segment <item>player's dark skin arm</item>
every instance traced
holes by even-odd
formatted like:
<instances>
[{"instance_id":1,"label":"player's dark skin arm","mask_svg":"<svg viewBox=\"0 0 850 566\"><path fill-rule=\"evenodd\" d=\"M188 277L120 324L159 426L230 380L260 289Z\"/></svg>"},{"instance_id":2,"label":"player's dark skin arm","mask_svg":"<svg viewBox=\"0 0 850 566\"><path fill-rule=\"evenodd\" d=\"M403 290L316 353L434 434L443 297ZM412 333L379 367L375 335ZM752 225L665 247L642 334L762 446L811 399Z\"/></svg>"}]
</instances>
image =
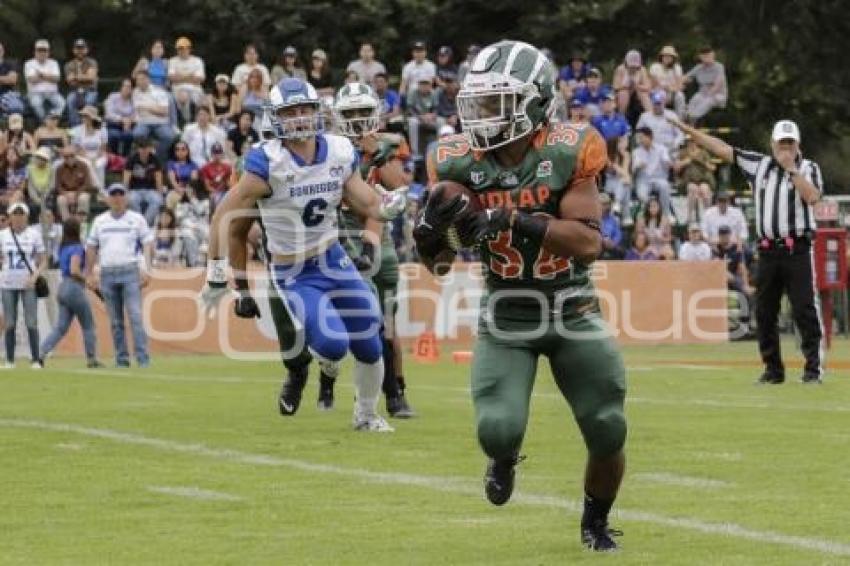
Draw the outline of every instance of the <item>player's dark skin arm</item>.
<instances>
[{"instance_id":1,"label":"player's dark skin arm","mask_svg":"<svg viewBox=\"0 0 850 566\"><path fill-rule=\"evenodd\" d=\"M559 218L549 221L542 245L547 250L561 257L574 258L583 263L590 263L598 257L602 249L602 238L600 232L588 225L587 221L600 222L600 212L598 191L595 179L583 179L571 187L562 198L559 205Z\"/></svg>"}]
</instances>

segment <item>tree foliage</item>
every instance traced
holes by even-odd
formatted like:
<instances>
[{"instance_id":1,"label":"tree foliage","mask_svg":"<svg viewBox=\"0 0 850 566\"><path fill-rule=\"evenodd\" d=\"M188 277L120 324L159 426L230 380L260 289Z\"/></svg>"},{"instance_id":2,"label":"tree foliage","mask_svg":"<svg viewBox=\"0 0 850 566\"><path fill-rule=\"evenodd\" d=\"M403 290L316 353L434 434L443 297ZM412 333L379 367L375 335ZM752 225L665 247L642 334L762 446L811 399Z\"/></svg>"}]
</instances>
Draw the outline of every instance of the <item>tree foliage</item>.
<instances>
[{"instance_id":1,"label":"tree foliage","mask_svg":"<svg viewBox=\"0 0 850 566\"><path fill-rule=\"evenodd\" d=\"M328 51L333 67L342 68L355 56L359 42L370 39L391 71L397 74L413 39L423 39L433 46L448 44L462 52L471 43L484 44L508 37L551 48L564 61L572 51L582 51L609 74L628 48L639 48L649 61L663 44L674 44L683 56L683 67L690 68L699 45L709 42L717 48L719 60L725 64L731 88L729 107L718 119L741 130L731 141L764 150L770 126L780 116L798 120L803 130L805 151L820 160L833 187L850 185L850 115L845 96L850 86L850 67L844 61L850 29L846 3L839 0L615 0L604 1L548 0L525 2L514 0L318 0L311 2L279 0L4 0L0 6L0 25L5 31L3 40L12 56L27 57L34 39L45 36L53 42L55 56L63 60L75 36L91 40L105 76L125 75L152 38L161 37L169 43L180 35L189 35L208 66L208 75L230 71L241 58L242 48L250 40L259 46L265 60L270 63L286 44L294 44L305 58L315 46Z\"/></svg>"}]
</instances>

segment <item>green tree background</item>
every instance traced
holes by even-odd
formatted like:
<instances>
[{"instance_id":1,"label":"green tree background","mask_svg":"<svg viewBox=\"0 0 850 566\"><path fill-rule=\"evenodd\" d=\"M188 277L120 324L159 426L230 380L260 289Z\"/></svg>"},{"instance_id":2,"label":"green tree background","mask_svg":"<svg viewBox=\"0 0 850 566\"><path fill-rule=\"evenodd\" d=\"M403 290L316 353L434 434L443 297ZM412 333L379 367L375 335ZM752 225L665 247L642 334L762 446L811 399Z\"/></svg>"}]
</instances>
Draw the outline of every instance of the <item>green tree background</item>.
<instances>
[{"instance_id":1,"label":"green tree background","mask_svg":"<svg viewBox=\"0 0 850 566\"><path fill-rule=\"evenodd\" d=\"M243 44L254 41L268 64L288 43L297 46L303 55L318 46L328 51L333 67L342 68L355 57L359 41L371 40L392 73L398 73L413 39L424 39L432 46L447 44L462 52L471 43L483 44L508 37L551 48L561 62L578 49L609 74L628 48L639 48L649 61L663 44L676 45L686 70L692 65L698 46L709 42L717 48L719 60L725 64L731 88L729 107L714 120L740 128L731 141L750 147L766 149L770 126L781 117L793 118L802 126L804 150L822 164L830 192L850 192L850 108L846 100L850 89L850 68L845 59L850 43L850 20L847 3L839 0L613 0L606 1L428 0L354 0L299 2L285 0L0 0L0 30L9 55L20 60L30 57L33 40L42 36L51 40L56 58L64 60L75 37L89 38L105 77L125 76L153 38L164 38L169 46L178 35L188 35L207 64L208 77L219 71L228 72L240 61Z\"/></svg>"}]
</instances>

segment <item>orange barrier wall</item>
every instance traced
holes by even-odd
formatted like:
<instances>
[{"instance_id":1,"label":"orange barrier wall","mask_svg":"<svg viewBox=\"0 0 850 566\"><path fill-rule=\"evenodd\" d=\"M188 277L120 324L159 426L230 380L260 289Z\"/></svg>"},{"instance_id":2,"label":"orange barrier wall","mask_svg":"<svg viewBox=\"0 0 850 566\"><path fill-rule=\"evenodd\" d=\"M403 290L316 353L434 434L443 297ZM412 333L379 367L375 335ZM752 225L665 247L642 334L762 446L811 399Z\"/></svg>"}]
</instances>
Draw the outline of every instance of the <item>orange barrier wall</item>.
<instances>
[{"instance_id":1,"label":"orange barrier wall","mask_svg":"<svg viewBox=\"0 0 850 566\"><path fill-rule=\"evenodd\" d=\"M722 342L727 340L726 265L718 262L598 262L594 268L594 277L605 317L618 341L625 343L681 343ZM198 308L195 297L203 282L202 270L161 271L144 293L143 308L152 354L221 353L251 359L278 359L275 336L266 300L259 300L264 315L256 322L233 317L229 300L225 302L216 318L208 319ZM424 331L433 331L439 339L458 347L468 347L474 338L479 300L483 284L479 265L457 264L450 275L438 281L420 265L408 264L401 267L400 302L397 323L398 332L404 340L411 340ZM105 306L90 294L94 306L100 355L106 360L112 354L112 342ZM58 353L77 354L83 352L79 329L75 327L58 348ZM256 284L257 295L263 297L267 284ZM253 274L264 278L265 271L258 269Z\"/></svg>"}]
</instances>

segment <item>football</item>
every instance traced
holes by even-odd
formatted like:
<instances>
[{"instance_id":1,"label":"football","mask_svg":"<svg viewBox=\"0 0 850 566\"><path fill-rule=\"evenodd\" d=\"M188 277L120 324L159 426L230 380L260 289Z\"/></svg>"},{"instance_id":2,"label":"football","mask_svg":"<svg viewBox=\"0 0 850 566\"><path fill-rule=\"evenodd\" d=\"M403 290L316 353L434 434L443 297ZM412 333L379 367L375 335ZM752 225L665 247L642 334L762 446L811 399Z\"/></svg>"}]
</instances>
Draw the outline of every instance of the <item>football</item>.
<instances>
[{"instance_id":1,"label":"football","mask_svg":"<svg viewBox=\"0 0 850 566\"><path fill-rule=\"evenodd\" d=\"M462 248L471 246L474 243L461 236L465 234L464 224L469 214L477 212L483 209L481 202L475 193L464 185L453 181L442 181L433 186L431 192L432 198L436 198L443 202L447 201L458 195L467 203L463 210L457 215L453 222L453 225L448 228L445 234L449 244L454 252Z\"/></svg>"}]
</instances>

